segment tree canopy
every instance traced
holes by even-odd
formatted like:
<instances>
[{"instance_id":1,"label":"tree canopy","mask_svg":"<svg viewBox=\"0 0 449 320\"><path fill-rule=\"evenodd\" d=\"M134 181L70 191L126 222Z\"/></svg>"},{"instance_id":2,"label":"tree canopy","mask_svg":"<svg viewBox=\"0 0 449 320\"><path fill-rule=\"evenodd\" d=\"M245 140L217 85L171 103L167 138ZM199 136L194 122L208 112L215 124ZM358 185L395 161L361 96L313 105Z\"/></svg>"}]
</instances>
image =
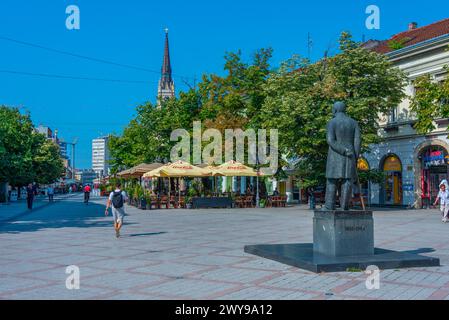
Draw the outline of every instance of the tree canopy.
<instances>
[{"instance_id":1,"label":"tree canopy","mask_svg":"<svg viewBox=\"0 0 449 320\"><path fill-rule=\"evenodd\" d=\"M315 63L311 63L307 60L295 57L287 61L270 77L266 86L267 96L261 112L264 127L279 128L279 146L281 153L292 159L298 159L297 166L299 175L303 180L304 186L323 184L328 146L326 140L326 125L332 116L331 108L334 102L341 100L346 102L348 114L359 122L362 134L362 148L364 152L369 151L369 145L379 142L378 128L379 116L388 112L404 98L403 88L405 76L398 68L393 68L389 61L382 55L365 49L353 41L348 33L343 33L340 39L340 53L332 57L326 57Z\"/></svg>"},{"instance_id":2,"label":"tree canopy","mask_svg":"<svg viewBox=\"0 0 449 320\"><path fill-rule=\"evenodd\" d=\"M4 106L0 106L0 182L8 182L14 185L20 186L32 182L47 184L55 181L62 176L64 169L63 163L59 154L59 147L53 142L46 139L43 135L36 132L35 131L29 114L21 114L17 108L11 108Z\"/></svg>"},{"instance_id":3,"label":"tree canopy","mask_svg":"<svg viewBox=\"0 0 449 320\"><path fill-rule=\"evenodd\" d=\"M192 133L192 125L194 121L201 121L203 129L214 128L222 132L227 129L258 127L258 113L265 98L263 87L270 73L269 60L272 54L272 49L261 49L254 54L252 64L243 62L240 52L225 54L224 76L212 75L204 75L201 81L197 87L186 92L181 92L178 98L162 101L160 108L150 103L145 104L137 107L137 116L128 125L121 136L113 135L110 140L111 162L113 172L145 162L149 163L169 161L171 148L177 143L169 141L171 132L176 129L184 129Z\"/></svg>"},{"instance_id":4,"label":"tree canopy","mask_svg":"<svg viewBox=\"0 0 449 320\"><path fill-rule=\"evenodd\" d=\"M298 174L303 179L305 184L316 185L323 182L327 152L327 145L325 136L326 124L330 119L332 104L338 100L346 101L349 115L359 121L363 136L363 150L368 152L370 144L378 142L378 122L380 114L387 113L404 98L403 88L405 76L399 69L393 68L385 56L365 49L351 39L349 34L343 33L340 39L340 53L332 57L326 57L314 63L296 56L286 61L275 71L270 65L272 49L261 49L255 53L250 63L244 62L240 52L226 54L224 67L225 75L221 76L214 74L204 75L198 87L162 103L161 108L157 108L149 103L137 108L137 115L125 130L122 136L113 136L110 144L114 170L122 169L144 162L168 160L171 148L174 143L169 141L171 131L180 127L191 132L193 120L201 120L204 129L214 128L222 132L226 129L260 129L279 129L279 154L291 160L296 158Z\"/></svg>"},{"instance_id":5,"label":"tree canopy","mask_svg":"<svg viewBox=\"0 0 449 320\"><path fill-rule=\"evenodd\" d=\"M437 82L432 79L430 75L425 75L418 78L413 82L416 89L416 93L411 100L411 110L416 118L416 122L414 126L418 133L423 134L429 133L436 128L434 120L441 118L449 118L449 78L441 82Z\"/></svg>"}]
</instances>

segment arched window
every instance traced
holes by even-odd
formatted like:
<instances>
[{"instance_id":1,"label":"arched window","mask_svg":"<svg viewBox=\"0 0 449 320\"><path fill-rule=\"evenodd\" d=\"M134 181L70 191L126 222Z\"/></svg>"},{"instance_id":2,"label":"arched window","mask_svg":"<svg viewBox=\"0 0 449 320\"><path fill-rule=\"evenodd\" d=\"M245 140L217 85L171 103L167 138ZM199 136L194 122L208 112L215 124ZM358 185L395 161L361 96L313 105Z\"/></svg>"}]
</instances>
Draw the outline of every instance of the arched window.
<instances>
[{"instance_id":1,"label":"arched window","mask_svg":"<svg viewBox=\"0 0 449 320\"><path fill-rule=\"evenodd\" d=\"M384 161L383 170L386 171L401 172L402 170L402 166L400 161L398 157L394 155L390 155L392 156L388 156Z\"/></svg>"}]
</instances>

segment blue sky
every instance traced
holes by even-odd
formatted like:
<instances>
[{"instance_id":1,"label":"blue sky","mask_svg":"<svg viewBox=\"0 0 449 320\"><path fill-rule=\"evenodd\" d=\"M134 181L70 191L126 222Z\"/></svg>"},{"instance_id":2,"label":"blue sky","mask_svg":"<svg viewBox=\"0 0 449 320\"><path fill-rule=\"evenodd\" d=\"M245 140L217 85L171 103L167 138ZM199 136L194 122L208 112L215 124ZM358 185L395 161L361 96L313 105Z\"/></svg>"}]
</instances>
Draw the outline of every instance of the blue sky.
<instances>
[{"instance_id":1,"label":"blue sky","mask_svg":"<svg viewBox=\"0 0 449 320\"><path fill-rule=\"evenodd\" d=\"M264 0L216 1L204 0L178 1L129 0L125 1L88 0L42 0L38 1L2 0L0 4L0 36L78 54L146 68L156 72L145 72L88 61L18 44L0 39L0 70L52 74L81 77L142 81L146 83L118 83L84 80L70 80L18 75L0 72L0 104L19 107L30 111L35 124L44 124L59 130L59 135L69 141L78 136L77 156L77 168L89 168L91 164L91 139L103 134L120 133L135 113L135 107L143 102L155 100L163 52L164 28L169 27L172 64L177 91L187 89L182 77L198 78L204 73L222 73L224 52L241 49L245 58L249 58L256 49L271 46L274 50L273 66L278 66L280 62L296 54L307 56L307 33L310 32L313 40L312 59L318 59L329 46L334 54L340 31L350 30L356 40L375 38L381 40L406 29L409 22L415 21L423 25L449 17L448 0L408 1L363 0L313 1L285 0L269 1ZM376 4L381 10L381 30L365 29L366 6ZM65 27L66 7L73 4L81 9L81 30L69 30Z\"/></svg>"}]
</instances>

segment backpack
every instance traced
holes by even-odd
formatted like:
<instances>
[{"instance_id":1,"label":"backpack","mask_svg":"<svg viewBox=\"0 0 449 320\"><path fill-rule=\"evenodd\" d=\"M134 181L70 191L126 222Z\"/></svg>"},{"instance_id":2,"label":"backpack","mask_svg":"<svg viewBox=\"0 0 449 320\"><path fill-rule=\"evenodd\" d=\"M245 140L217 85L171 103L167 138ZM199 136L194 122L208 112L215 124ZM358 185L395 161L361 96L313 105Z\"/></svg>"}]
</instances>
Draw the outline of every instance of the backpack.
<instances>
[{"instance_id":1,"label":"backpack","mask_svg":"<svg viewBox=\"0 0 449 320\"><path fill-rule=\"evenodd\" d=\"M123 199L122 191L118 191L120 192L115 192L113 193L112 202L113 206L118 209L123 207L124 202Z\"/></svg>"}]
</instances>

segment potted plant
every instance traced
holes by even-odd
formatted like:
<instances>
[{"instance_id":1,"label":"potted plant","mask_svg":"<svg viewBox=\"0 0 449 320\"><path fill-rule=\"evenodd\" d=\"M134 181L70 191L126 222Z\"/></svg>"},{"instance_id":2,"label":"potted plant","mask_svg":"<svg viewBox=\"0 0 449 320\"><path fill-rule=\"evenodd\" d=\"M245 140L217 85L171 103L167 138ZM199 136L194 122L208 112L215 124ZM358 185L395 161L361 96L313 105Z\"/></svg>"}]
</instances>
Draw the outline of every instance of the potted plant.
<instances>
[{"instance_id":1,"label":"potted plant","mask_svg":"<svg viewBox=\"0 0 449 320\"><path fill-rule=\"evenodd\" d=\"M187 209L191 209L192 208L192 204L193 196L194 198L197 194L197 193L194 187L190 187L187 192L186 199L186 207Z\"/></svg>"},{"instance_id":2,"label":"potted plant","mask_svg":"<svg viewBox=\"0 0 449 320\"><path fill-rule=\"evenodd\" d=\"M133 191L133 203L135 207L138 207L139 205L139 192L138 185L135 185Z\"/></svg>"},{"instance_id":3,"label":"potted plant","mask_svg":"<svg viewBox=\"0 0 449 320\"><path fill-rule=\"evenodd\" d=\"M102 184L99 186L100 192L100 196L103 197L107 196L107 192L106 187L104 184Z\"/></svg>"},{"instance_id":4,"label":"potted plant","mask_svg":"<svg viewBox=\"0 0 449 320\"><path fill-rule=\"evenodd\" d=\"M260 208L265 208L266 203L266 199L260 199L259 204Z\"/></svg>"},{"instance_id":5,"label":"potted plant","mask_svg":"<svg viewBox=\"0 0 449 320\"><path fill-rule=\"evenodd\" d=\"M138 208L144 210L146 210L146 204L147 204L145 195L144 190L139 184L137 191L138 201Z\"/></svg>"},{"instance_id":6,"label":"potted plant","mask_svg":"<svg viewBox=\"0 0 449 320\"><path fill-rule=\"evenodd\" d=\"M145 192L146 208L147 210L151 210L152 204L151 196L151 192L147 190Z\"/></svg>"}]
</instances>

